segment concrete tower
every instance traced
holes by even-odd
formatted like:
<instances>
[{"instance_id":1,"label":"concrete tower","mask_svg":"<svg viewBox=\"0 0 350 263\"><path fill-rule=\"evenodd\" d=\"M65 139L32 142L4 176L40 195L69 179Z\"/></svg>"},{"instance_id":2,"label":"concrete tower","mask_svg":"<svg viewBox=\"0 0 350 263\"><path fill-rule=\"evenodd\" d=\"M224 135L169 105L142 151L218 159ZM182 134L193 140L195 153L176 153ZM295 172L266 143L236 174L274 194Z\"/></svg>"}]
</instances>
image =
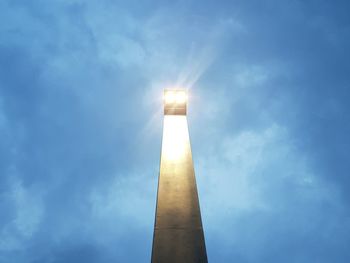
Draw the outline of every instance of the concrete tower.
<instances>
[{"instance_id":1,"label":"concrete tower","mask_svg":"<svg viewBox=\"0 0 350 263\"><path fill-rule=\"evenodd\" d=\"M155 222L152 253L152 263L198 263L207 262L206 250L197 190L187 123L187 92L184 90L164 90L164 119L161 158Z\"/></svg>"}]
</instances>

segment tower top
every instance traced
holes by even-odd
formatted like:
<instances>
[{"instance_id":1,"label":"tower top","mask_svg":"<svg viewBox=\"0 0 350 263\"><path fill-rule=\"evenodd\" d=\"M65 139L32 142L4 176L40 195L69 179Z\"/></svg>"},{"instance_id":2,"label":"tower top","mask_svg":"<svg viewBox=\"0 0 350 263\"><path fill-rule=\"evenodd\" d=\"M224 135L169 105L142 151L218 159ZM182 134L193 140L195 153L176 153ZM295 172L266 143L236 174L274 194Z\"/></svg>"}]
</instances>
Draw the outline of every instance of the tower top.
<instances>
[{"instance_id":1,"label":"tower top","mask_svg":"<svg viewBox=\"0 0 350 263\"><path fill-rule=\"evenodd\" d=\"M188 93L186 89L181 89L177 88L179 89L165 89L164 92L164 115L187 115L187 111Z\"/></svg>"}]
</instances>

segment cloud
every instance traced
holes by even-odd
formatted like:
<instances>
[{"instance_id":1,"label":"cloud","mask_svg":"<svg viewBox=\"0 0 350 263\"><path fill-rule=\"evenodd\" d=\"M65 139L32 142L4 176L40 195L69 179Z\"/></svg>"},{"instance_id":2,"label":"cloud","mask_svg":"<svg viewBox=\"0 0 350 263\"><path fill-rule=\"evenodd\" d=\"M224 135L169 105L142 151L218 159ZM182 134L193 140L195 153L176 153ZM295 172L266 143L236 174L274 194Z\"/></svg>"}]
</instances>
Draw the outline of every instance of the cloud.
<instances>
[{"instance_id":1,"label":"cloud","mask_svg":"<svg viewBox=\"0 0 350 263\"><path fill-rule=\"evenodd\" d=\"M224 137L218 145L204 155L197 156L197 176L200 192L203 220L207 236L209 258L217 258L218 262L224 262L224 258L229 256L233 257L239 255L249 261L255 262L262 258L269 259L269 253L266 248L281 250L292 247L306 239L321 250L334 250L338 244L328 245L326 240L333 239L343 231L338 226L347 227L347 218L340 219L342 214L346 211L346 204L342 201L339 190L318 176L310 161L310 157L298 151L285 128L274 124L261 131L245 131L234 137ZM302 248L295 247L297 255L294 257L301 262L306 262L316 256L313 252L304 254ZM231 250L222 259L220 255L220 249L218 244L225 244L222 251ZM275 254L279 260L287 260L287 254ZM331 258L329 254L324 254L320 259ZM278 239L278 244L270 244L274 239ZM326 205L328 211L327 215L323 214ZM255 251L251 254L246 254L246 251Z\"/></svg>"},{"instance_id":2,"label":"cloud","mask_svg":"<svg viewBox=\"0 0 350 263\"><path fill-rule=\"evenodd\" d=\"M177 84L190 87L189 123L209 259L216 262L229 262L233 258L239 262L347 262L350 257L345 245L349 243L348 176L349 123L348 118L348 24L347 3L305 2L246 1L224 2L219 5L213 2L176 2L165 5L147 2L75 1L30 2L4 1L0 3L0 126L0 209L0 262L142 262L149 261L151 247L161 135L161 91L164 86Z\"/></svg>"},{"instance_id":3,"label":"cloud","mask_svg":"<svg viewBox=\"0 0 350 263\"><path fill-rule=\"evenodd\" d=\"M14 201L17 207L17 215L14 221L16 227L21 234L22 235L27 238L32 236L37 229L41 221L44 211L42 198L40 198L37 193L29 192L25 189L23 187L20 183L15 183L13 191L13 195Z\"/></svg>"},{"instance_id":4,"label":"cloud","mask_svg":"<svg viewBox=\"0 0 350 263\"><path fill-rule=\"evenodd\" d=\"M42 190L36 187L32 189L26 189L23 184L14 173L10 179L10 184L9 188L5 194L3 194L3 198L9 203L14 205L14 211L10 221L7 222L2 228L0 234L0 251L4 252L15 251L20 251L23 247L35 234L40 226L45 212Z\"/></svg>"}]
</instances>

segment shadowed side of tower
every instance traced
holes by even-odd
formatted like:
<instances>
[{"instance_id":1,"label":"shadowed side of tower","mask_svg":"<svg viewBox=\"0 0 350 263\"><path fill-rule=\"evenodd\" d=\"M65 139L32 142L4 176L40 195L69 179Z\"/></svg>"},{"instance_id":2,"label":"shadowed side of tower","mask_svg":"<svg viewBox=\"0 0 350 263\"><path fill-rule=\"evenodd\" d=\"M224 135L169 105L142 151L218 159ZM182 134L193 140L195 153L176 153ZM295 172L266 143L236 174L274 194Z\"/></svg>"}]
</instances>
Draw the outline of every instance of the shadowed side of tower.
<instances>
[{"instance_id":1,"label":"shadowed side of tower","mask_svg":"<svg viewBox=\"0 0 350 263\"><path fill-rule=\"evenodd\" d=\"M207 262L207 258L198 197L191 150L186 114L186 107L182 108L178 106L175 102L170 105L165 104L161 158L155 224L152 253L152 263L170 263L174 262L189 263L198 263Z\"/></svg>"}]
</instances>

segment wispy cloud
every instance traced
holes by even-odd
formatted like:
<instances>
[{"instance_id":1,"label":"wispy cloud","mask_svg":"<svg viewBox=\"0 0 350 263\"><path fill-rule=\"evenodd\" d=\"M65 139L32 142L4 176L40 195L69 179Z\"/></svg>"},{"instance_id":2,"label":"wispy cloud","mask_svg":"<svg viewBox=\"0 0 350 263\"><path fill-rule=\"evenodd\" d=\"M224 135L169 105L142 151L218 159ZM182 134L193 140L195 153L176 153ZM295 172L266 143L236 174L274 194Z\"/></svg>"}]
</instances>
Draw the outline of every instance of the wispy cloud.
<instances>
[{"instance_id":1,"label":"wispy cloud","mask_svg":"<svg viewBox=\"0 0 350 263\"><path fill-rule=\"evenodd\" d=\"M0 262L148 262L150 254L153 226L161 136L162 110L161 91L167 85L180 85L190 88L189 123L209 259L214 262L305 262L348 262L350 257L346 246L349 242L348 175L349 122L348 103L349 40L347 3L277 2L239 1L216 4L209 2L176 2L165 5L150 2L72 1L31 2L1 1L0 6L0 172Z\"/></svg>"}]
</instances>

